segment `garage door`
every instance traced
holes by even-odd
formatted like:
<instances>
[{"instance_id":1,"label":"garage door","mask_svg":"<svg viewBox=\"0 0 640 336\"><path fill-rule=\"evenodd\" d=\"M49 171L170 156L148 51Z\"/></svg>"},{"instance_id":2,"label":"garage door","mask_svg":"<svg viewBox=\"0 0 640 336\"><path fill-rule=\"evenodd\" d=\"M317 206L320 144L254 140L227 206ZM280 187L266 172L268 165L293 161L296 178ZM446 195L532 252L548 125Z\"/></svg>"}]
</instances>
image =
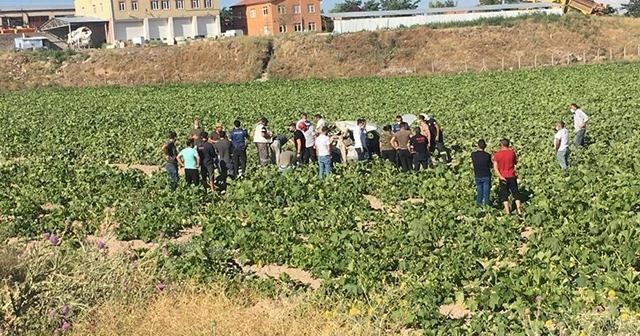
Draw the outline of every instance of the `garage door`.
<instances>
[{"instance_id":1,"label":"garage door","mask_svg":"<svg viewBox=\"0 0 640 336\"><path fill-rule=\"evenodd\" d=\"M189 37L193 38L194 36L192 20L191 18L174 18L174 35L176 38L181 37Z\"/></svg>"},{"instance_id":2,"label":"garage door","mask_svg":"<svg viewBox=\"0 0 640 336\"><path fill-rule=\"evenodd\" d=\"M214 37L218 36L220 31L219 22L215 16L209 16L205 17L197 17L198 29L198 35L209 37Z\"/></svg>"},{"instance_id":3,"label":"garage door","mask_svg":"<svg viewBox=\"0 0 640 336\"><path fill-rule=\"evenodd\" d=\"M144 32L143 21L126 21L124 22L115 22L114 27L115 40L128 41L135 37L142 37L145 35Z\"/></svg>"},{"instance_id":4,"label":"garage door","mask_svg":"<svg viewBox=\"0 0 640 336\"><path fill-rule=\"evenodd\" d=\"M151 19L147 22L149 22L149 39L156 39L165 40L170 38L170 31L168 21L167 19Z\"/></svg>"}]
</instances>

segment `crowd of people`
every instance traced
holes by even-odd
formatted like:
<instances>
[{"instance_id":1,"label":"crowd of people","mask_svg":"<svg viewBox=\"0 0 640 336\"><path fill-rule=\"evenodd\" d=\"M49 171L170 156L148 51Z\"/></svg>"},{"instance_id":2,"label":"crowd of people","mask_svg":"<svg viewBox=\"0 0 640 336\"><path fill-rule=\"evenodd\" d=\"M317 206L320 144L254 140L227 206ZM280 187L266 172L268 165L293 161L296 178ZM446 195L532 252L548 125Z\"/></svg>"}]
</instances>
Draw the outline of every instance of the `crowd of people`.
<instances>
[{"instance_id":1,"label":"crowd of people","mask_svg":"<svg viewBox=\"0 0 640 336\"><path fill-rule=\"evenodd\" d=\"M196 118L182 151L176 148L176 132L170 132L168 141L161 149L165 156L165 167L170 177L172 189L178 187L178 167L184 167L186 184L191 185L201 185L212 192L226 190L227 178L240 178L247 172L247 146L250 141L256 146L259 166L277 165L280 173L308 163L318 163L318 178L330 177L333 163L347 159L337 154L333 145L335 138L329 134L330 130L326 121L318 114L314 115L315 126L307 119L307 115L303 113L298 121L289 125L289 134L275 134L268 128L268 118L261 117L250 132L245 130L239 120L234 121L234 128L227 134L222 124L216 124L213 132L207 133ZM397 116L393 124L384 126L381 133L367 131L367 120L359 119L346 135L341 134L344 142L355 149L358 161L372 160L376 156L391 163L403 172L416 171L432 167L435 159L447 164L451 159L451 152L444 144L442 128L436 120L425 114L419 114L418 126L411 132L409 123L405 122L401 116ZM505 212L510 213L509 195L514 197L518 215L522 213L520 196L515 169L517 155L510 147L509 139L500 140L500 149L492 156L486 152L487 143L482 139L477 142L477 149L471 156L475 178L477 206L490 205L490 196L492 172L500 178L500 201L504 203ZM557 121L553 145L560 168L565 169L569 166L569 133L563 121ZM576 147L583 147L588 117L577 104L571 104L575 133L574 143Z\"/></svg>"}]
</instances>

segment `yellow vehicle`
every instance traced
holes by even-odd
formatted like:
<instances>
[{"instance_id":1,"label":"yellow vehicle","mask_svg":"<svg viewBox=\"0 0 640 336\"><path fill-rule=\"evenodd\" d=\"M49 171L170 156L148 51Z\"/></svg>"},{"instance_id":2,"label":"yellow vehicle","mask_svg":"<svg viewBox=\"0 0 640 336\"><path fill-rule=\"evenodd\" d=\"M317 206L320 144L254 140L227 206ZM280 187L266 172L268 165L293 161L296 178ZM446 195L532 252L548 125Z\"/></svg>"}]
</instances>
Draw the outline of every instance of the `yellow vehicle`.
<instances>
[{"instance_id":1,"label":"yellow vehicle","mask_svg":"<svg viewBox=\"0 0 640 336\"><path fill-rule=\"evenodd\" d=\"M598 15L605 14L607 10L606 6L603 5L591 0L545 0L541 1L533 0L522 0L528 2L549 2L558 3L562 5L565 13L570 9L576 10L581 12L584 14L592 15L593 14Z\"/></svg>"}]
</instances>

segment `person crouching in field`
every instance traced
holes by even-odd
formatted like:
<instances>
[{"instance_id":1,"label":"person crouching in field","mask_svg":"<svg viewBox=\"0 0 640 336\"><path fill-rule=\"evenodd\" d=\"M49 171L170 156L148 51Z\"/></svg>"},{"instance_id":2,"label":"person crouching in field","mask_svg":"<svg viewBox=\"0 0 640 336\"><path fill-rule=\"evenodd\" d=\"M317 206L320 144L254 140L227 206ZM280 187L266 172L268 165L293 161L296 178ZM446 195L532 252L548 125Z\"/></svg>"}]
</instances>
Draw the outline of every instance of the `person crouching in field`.
<instances>
[{"instance_id":1,"label":"person crouching in field","mask_svg":"<svg viewBox=\"0 0 640 336\"><path fill-rule=\"evenodd\" d=\"M491 161L491 155L485 151L486 143L482 138L477 142L478 149L470 155L471 156L474 173L477 194L476 197L476 205L481 206L484 200L484 205L490 205L491 175L492 162Z\"/></svg>"},{"instance_id":2,"label":"person crouching in field","mask_svg":"<svg viewBox=\"0 0 640 336\"><path fill-rule=\"evenodd\" d=\"M197 150L193 148L194 142L193 138L186 141L186 145L187 147L181 150L177 157L177 160L180 166L183 166L185 170L185 177L187 185L199 185L199 174L198 169L200 165L200 159Z\"/></svg>"},{"instance_id":3,"label":"person crouching in field","mask_svg":"<svg viewBox=\"0 0 640 336\"><path fill-rule=\"evenodd\" d=\"M162 146L161 150L165 156L165 168L170 177L171 183L171 189L174 190L176 189L178 182L178 167L176 158L178 154L175 144L177 134L173 131L169 133L169 137L167 143Z\"/></svg>"},{"instance_id":4,"label":"person crouching in field","mask_svg":"<svg viewBox=\"0 0 640 336\"><path fill-rule=\"evenodd\" d=\"M556 130L557 132L554 137L554 151L559 164L562 169L566 169L569 165L569 156L570 152L569 145L569 133L565 126L564 121L558 121L556 124Z\"/></svg>"},{"instance_id":5,"label":"person crouching in field","mask_svg":"<svg viewBox=\"0 0 640 336\"><path fill-rule=\"evenodd\" d=\"M510 144L509 139L502 139L500 142L500 150L494 154L494 169L500 180L500 198L503 203L506 214L510 214L510 210L509 193L514 197L518 215L522 215L520 197L515 170L515 166L517 162L516 152L509 148Z\"/></svg>"}]
</instances>

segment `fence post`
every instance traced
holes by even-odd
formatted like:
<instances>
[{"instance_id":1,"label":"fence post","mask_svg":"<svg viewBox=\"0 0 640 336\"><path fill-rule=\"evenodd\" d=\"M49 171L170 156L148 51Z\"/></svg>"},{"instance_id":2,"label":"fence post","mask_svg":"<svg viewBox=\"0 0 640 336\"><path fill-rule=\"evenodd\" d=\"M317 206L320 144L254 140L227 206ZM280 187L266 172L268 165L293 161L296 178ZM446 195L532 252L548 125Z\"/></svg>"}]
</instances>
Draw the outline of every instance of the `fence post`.
<instances>
[{"instance_id":1,"label":"fence post","mask_svg":"<svg viewBox=\"0 0 640 336\"><path fill-rule=\"evenodd\" d=\"M640 43L637 47L638 51L638 56L640 56Z\"/></svg>"},{"instance_id":2,"label":"fence post","mask_svg":"<svg viewBox=\"0 0 640 336\"><path fill-rule=\"evenodd\" d=\"M433 60L431 66L432 72L435 72L435 68Z\"/></svg>"},{"instance_id":3,"label":"fence post","mask_svg":"<svg viewBox=\"0 0 640 336\"><path fill-rule=\"evenodd\" d=\"M487 71L487 68L485 63L485 59L483 57L482 62L482 66L483 64L482 71Z\"/></svg>"},{"instance_id":4,"label":"fence post","mask_svg":"<svg viewBox=\"0 0 640 336\"><path fill-rule=\"evenodd\" d=\"M505 69L504 62L504 57L502 57L501 62L502 71L506 70Z\"/></svg>"},{"instance_id":5,"label":"fence post","mask_svg":"<svg viewBox=\"0 0 640 336\"><path fill-rule=\"evenodd\" d=\"M465 63L465 72L468 72L468 64L465 60L464 65Z\"/></svg>"},{"instance_id":6,"label":"fence post","mask_svg":"<svg viewBox=\"0 0 640 336\"><path fill-rule=\"evenodd\" d=\"M612 60L613 58L612 47L610 47L609 52L609 59Z\"/></svg>"},{"instance_id":7,"label":"fence post","mask_svg":"<svg viewBox=\"0 0 640 336\"><path fill-rule=\"evenodd\" d=\"M570 55L567 55L567 65L571 64L570 63Z\"/></svg>"},{"instance_id":8,"label":"fence post","mask_svg":"<svg viewBox=\"0 0 640 336\"><path fill-rule=\"evenodd\" d=\"M554 53L552 52L551 58L552 62L551 61L552 65L552 66L556 66L555 65Z\"/></svg>"},{"instance_id":9,"label":"fence post","mask_svg":"<svg viewBox=\"0 0 640 336\"><path fill-rule=\"evenodd\" d=\"M623 58L626 58L626 46L624 46L623 49Z\"/></svg>"},{"instance_id":10,"label":"fence post","mask_svg":"<svg viewBox=\"0 0 640 336\"><path fill-rule=\"evenodd\" d=\"M534 68L537 68L537 54L535 54L534 59Z\"/></svg>"},{"instance_id":11,"label":"fence post","mask_svg":"<svg viewBox=\"0 0 640 336\"><path fill-rule=\"evenodd\" d=\"M599 61L600 55L600 48L597 49L596 61Z\"/></svg>"},{"instance_id":12,"label":"fence post","mask_svg":"<svg viewBox=\"0 0 640 336\"><path fill-rule=\"evenodd\" d=\"M583 64L586 64L586 51L583 50Z\"/></svg>"},{"instance_id":13,"label":"fence post","mask_svg":"<svg viewBox=\"0 0 640 336\"><path fill-rule=\"evenodd\" d=\"M518 59L518 69L521 69L521 57L519 54Z\"/></svg>"}]
</instances>

